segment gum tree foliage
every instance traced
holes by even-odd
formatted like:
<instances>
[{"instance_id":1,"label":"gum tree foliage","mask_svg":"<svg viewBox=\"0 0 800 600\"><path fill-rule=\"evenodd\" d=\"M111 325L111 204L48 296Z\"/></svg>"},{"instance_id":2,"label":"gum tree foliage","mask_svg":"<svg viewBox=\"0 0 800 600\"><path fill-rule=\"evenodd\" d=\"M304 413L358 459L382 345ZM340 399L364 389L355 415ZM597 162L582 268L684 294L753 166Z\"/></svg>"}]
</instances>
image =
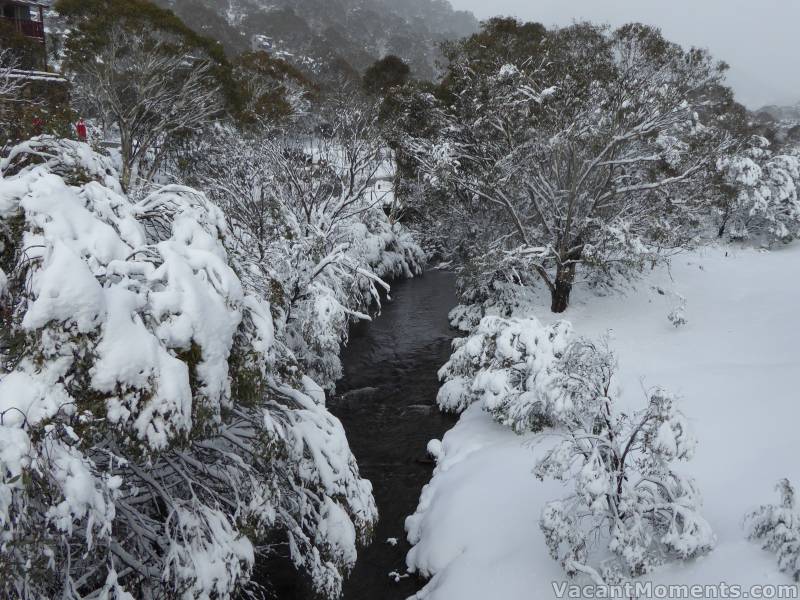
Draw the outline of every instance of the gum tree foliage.
<instances>
[{"instance_id":1,"label":"gum tree foliage","mask_svg":"<svg viewBox=\"0 0 800 600\"><path fill-rule=\"evenodd\" d=\"M170 12L158 8L146 0L59 0L54 7L65 18L70 30L65 45L64 67L74 81L76 98L83 109L119 135L122 168L121 181L124 189L129 190L153 181L170 146L181 138L198 132L220 113L226 101L233 99L229 65L219 44L194 33Z\"/></svg>"},{"instance_id":2,"label":"gum tree foliage","mask_svg":"<svg viewBox=\"0 0 800 600\"><path fill-rule=\"evenodd\" d=\"M389 290L386 279L417 275L424 259L421 250L400 224L390 223L383 209L384 193L374 192L374 176L386 166L386 155L372 108L352 101L333 100L321 131L283 135L243 137L235 132L219 131L212 142L200 146L188 164L187 178L203 188L222 209L231 224L231 238L242 254L254 255L251 267L262 280L272 282L267 292L286 327L288 345L308 373L326 389L332 389L342 370L337 351L345 338L349 319L367 319L370 308L380 308L380 289Z\"/></svg>"},{"instance_id":3,"label":"gum tree foliage","mask_svg":"<svg viewBox=\"0 0 800 600\"><path fill-rule=\"evenodd\" d=\"M699 49L686 50L664 39L658 30L634 23L613 31L586 23L547 32L540 25L490 20L481 34L448 47L449 67L435 107L441 125L432 137L404 141L413 151L421 174L453 213L440 224L459 232L458 249L473 277L539 280L550 290L553 312L565 311L577 272L603 282L618 274L627 275L691 240L698 224L697 207L686 189L713 170L725 134L718 128L705 126L698 115L720 94L706 95L704 90L717 88L726 67Z\"/></svg>"},{"instance_id":4,"label":"gum tree foliage","mask_svg":"<svg viewBox=\"0 0 800 600\"><path fill-rule=\"evenodd\" d=\"M662 390L649 391L647 407L631 415L616 409L612 388L616 359L608 349L585 340L576 340L559 360L553 385L554 403L561 427L560 441L538 462L535 473L540 478L553 478L570 482L575 492L562 500L546 503L539 522L551 555L560 562L568 575L585 574L598 584L608 584L644 574L662 563L701 556L713 548L715 539L709 524L700 514L701 500L694 482L675 471L672 463L691 459L696 442L685 418L678 409L676 399Z\"/></svg>"},{"instance_id":5,"label":"gum tree foliage","mask_svg":"<svg viewBox=\"0 0 800 600\"><path fill-rule=\"evenodd\" d=\"M111 163L84 144L41 137L14 148L0 166L0 318L0 596L26 599L108 600L255 597L260 590L249 578L256 559L287 550L298 569L307 572L316 591L327 598L340 594L342 578L355 561L357 542L367 540L377 515L369 482L361 479L339 421L326 411L322 391L302 370L285 343L285 334L262 290L268 286L246 256L241 256L221 210L194 189L168 184L134 202L124 194Z\"/></svg>"},{"instance_id":6,"label":"gum tree foliage","mask_svg":"<svg viewBox=\"0 0 800 600\"><path fill-rule=\"evenodd\" d=\"M800 157L797 152L791 150L776 155L771 152L769 142L763 137L755 136L737 153L723 156L718 159L717 164L721 185L718 234L734 240L752 240L770 243L791 241L800 234L800 200L797 187L800 180Z\"/></svg>"},{"instance_id":7,"label":"gum tree foliage","mask_svg":"<svg viewBox=\"0 0 800 600\"><path fill-rule=\"evenodd\" d=\"M8 125L9 117L15 106L21 99L22 84L20 79L13 75L14 70L18 68L19 62L17 58L11 50L7 48L0 48L0 132L5 133Z\"/></svg>"},{"instance_id":8,"label":"gum tree foliage","mask_svg":"<svg viewBox=\"0 0 800 600\"><path fill-rule=\"evenodd\" d=\"M780 504L763 505L757 510L747 515L746 522L749 528L750 539L761 541L763 548L776 554L780 570L787 573L796 581L800 581L800 512L797 507L796 500L796 489L787 479L783 479L775 486L781 499Z\"/></svg>"},{"instance_id":9,"label":"gum tree foliage","mask_svg":"<svg viewBox=\"0 0 800 600\"><path fill-rule=\"evenodd\" d=\"M411 72L408 64L399 57L395 55L387 55L374 63L367 68L362 79L362 86L365 92L369 94L378 95L383 94L393 87L403 86L408 80Z\"/></svg>"},{"instance_id":10,"label":"gum tree foliage","mask_svg":"<svg viewBox=\"0 0 800 600\"><path fill-rule=\"evenodd\" d=\"M240 91L243 103L239 111L238 120L245 125L262 126L270 126L298 120L310 112L314 86L300 71L284 60L274 57L263 51L243 53L232 60L233 78Z\"/></svg>"}]
</instances>

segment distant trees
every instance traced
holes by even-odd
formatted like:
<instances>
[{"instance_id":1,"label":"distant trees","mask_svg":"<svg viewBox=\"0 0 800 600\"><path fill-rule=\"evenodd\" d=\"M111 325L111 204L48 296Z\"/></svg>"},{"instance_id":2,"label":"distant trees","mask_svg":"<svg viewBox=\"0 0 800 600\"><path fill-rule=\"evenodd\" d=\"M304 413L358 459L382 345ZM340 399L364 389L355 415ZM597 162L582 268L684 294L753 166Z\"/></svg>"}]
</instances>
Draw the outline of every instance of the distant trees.
<instances>
[{"instance_id":1,"label":"distant trees","mask_svg":"<svg viewBox=\"0 0 800 600\"><path fill-rule=\"evenodd\" d=\"M246 124L273 125L297 119L307 113L310 108L310 100L314 86L301 72L285 61L273 57L264 51L243 53L232 60L233 78L240 90L242 102L237 118Z\"/></svg>"},{"instance_id":2,"label":"distant trees","mask_svg":"<svg viewBox=\"0 0 800 600\"><path fill-rule=\"evenodd\" d=\"M738 152L720 157L717 162L717 169L721 180L719 193L716 197L718 206L718 236L738 240L750 239L766 243L779 242L788 242L800 236L800 197L797 192L800 181L800 154L796 151L775 155L770 149L770 144L765 138L754 136L748 140Z\"/></svg>"},{"instance_id":3,"label":"distant trees","mask_svg":"<svg viewBox=\"0 0 800 600\"><path fill-rule=\"evenodd\" d=\"M586 23L548 32L540 26L498 20L490 22L481 34L448 47L449 67L435 108L440 125L432 137L406 140L426 181L450 207L457 222L469 215L476 235L470 240L460 239L465 260L478 272L539 279L550 292L553 312L565 311L578 272L603 280L641 268L646 263L659 260L665 250L685 245L697 232L697 203L684 191L698 179L708 175L726 142L723 130L706 126L698 119L698 107L709 105L703 91L719 84L725 68L702 50L685 50L665 40L658 30L634 23L613 31Z\"/></svg>"},{"instance_id":4,"label":"distant trees","mask_svg":"<svg viewBox=\"0 0 800 600\"><path fill-rule=\"evenodd\" d=\"M390 88L404 85L408 80L410 73L410 67L400 58L394 55L388 55L374 63L366 70L362 80L362 84L365 91L369 94L377 95L385 92Z\"/></svg>"},{"instance_id":5,"label":"distant trees","mask_svg":"<svg viewBox=\"0 0 800 600\"><path fill-rule=\"evenodd\" d=\"M71 29L66 45L65 67L74 77L80 105L119 131L122 168L121 183L126 190L153 179L172 143L181 136L193 134L207 125L224 108L223 95L226 84L230 93L230 68L219 45L192 32L171 13L141 0L59 0L55 8L66 17Z\"/></svg>"}]
</instances>

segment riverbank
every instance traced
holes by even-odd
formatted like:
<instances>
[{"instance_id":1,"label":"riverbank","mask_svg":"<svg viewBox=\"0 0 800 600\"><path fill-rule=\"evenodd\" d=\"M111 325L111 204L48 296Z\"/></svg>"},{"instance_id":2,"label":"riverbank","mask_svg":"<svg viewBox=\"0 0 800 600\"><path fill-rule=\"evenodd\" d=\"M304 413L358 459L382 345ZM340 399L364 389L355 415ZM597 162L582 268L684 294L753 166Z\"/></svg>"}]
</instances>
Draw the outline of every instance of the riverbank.
<instances>
[{"instance_id":1,"label":"riverbank","mask_svg":"<svg viewBox=\"0 0 800 600\"><path fill-rule=\"evenodd\" d=\"M800 295L800 245L769 252L718 247L676 257L671 268L650 272L625 295L594 296L577 291L572 307L560 317L572 322L577 334L597 338L607 334L619 360L620 403L626 408L642 406L644 387L661 386L682 396L682 409L695 429L700 444L694 460L681 467L697 481L705 503L703 512L717 535L717 547L709 556L690 564L676 564L651 574L655 583L739 584L744 586L791 583L779 570L774 557L746 538L742 525L744 514L761 504L777 501L773 486L783 476L800 483L797 374L800 370L798 299ZM562 483L537 481L531 473L535 462L551 441L533 434L519 436L500 426L477 403L462 414L457 425L444 436L433 477L422 493L416 512L407 521L408 539L414 546L406 558L409 570L432 579L415 597L428 600L483 600L490 597L514 600L555 597L552 582L566 579L559 565L550 558L537 521L543 504L568 493ZM680 300L684 296L686 324L676 328L667 317ZM554 320L550 312L536 311L535 316L546 323ZM532 313L532 305L521 307L518 316Z\"/></svg>"}]
</instances>

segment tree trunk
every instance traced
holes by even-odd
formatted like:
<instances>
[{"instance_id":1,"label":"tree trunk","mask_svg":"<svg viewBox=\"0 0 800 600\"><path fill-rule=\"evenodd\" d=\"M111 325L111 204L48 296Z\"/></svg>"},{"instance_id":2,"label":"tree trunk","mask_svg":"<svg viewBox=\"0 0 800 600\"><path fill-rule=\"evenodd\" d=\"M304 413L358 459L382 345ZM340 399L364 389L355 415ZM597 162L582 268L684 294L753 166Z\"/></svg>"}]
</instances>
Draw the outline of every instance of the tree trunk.
<instances>
[{"instance_id":1,"label":"tree trunk","mask_svg":"<svg viewBox=\"0 0 800 600\"><path fill-rule=\"evenodd\" d=\"M574 280L576 265L573 261L566 265L559 265L557 269L556 278L551 293L551 311L555 313L561 313L565 311L569 304L569 300Z\"/></svg>"},{"instance_id":2,"label":"tree trunk","mask_svg":"<svg viewBox=\"0 0 800 600\"><path fill-rule=\"evenodd\" d=\"M120 150L122 166L121 180L120 183L124 191L128 192L130 187L132 172L132 154L133 152L132 145L127 135L122 135L121 138Z\"/></svg>"}]
</instances>

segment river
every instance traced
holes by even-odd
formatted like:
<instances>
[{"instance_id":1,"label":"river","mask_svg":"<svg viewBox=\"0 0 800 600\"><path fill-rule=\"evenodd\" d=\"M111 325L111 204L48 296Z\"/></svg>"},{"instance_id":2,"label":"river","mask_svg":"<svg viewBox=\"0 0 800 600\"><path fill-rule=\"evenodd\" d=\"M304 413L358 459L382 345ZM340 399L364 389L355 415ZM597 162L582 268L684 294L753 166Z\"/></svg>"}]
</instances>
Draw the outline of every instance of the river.
<instances>
[{"instance_id":1,"label":"river","mask_svg":"<svg viewBox=\"0 0 800 600\"><path fill-rule=\"evenodd\" d=\"M434 404L439 385L436 372L449 358L454 331L449 327L447 314L456 303L455 274L432 270L419 277L392 283L391 301L384 301L382 313L371 320L351 325L349 341L342 354L344 375L337 385L337 395L328 402L329 408L343 423L351 449L358 461L361 475L371 481L379 512L379 519L371 545L359 549L356 566L344 584L342 600L404 600L421 588L425 581L405 574L405 556L410 548L405 536L404 519L416 509L421 489L430 479L434 464L425 449L430 438L440 439L455 423L456 417L441 414ZM258 564L254 578L259 580L259 571L271 581L272 592L278 600L313 600L314 595L306 578L298 575L284 555ZM397 580L389 575L393 571L404 577ZM391 537L397 544L387 543Z\"/></svg>"},{"instance_id":2,"label":"river","mask_svg":"<svg viewBox=\"0 0 800 600\"><path fill-rule=\"evenodd\" d=\"M380 516L372 544L360 549L357 564L344 586L343 600L382 600L405 599L419 589L423 582L415 577L405 577L396 582L389 572L405 573L405 556L409 548L404 531L404 518L415 511L421 489L430 480L433 464L425 452L429 439L440 438L456 422L453 417L441 414L434 405L438 389L437 370L448 359L454 332L449 326L447 316L449 310L456 304L455 277L452 273L430 270L423 277L393 283L392 300L385 303L381 314L371 322L360 322L351 329L349 342L342 355L344 375L337 387L337 396L330 404L331 411L342 421L362 475L372 482ZM396 546L386 541L390 538L396 538Z\"/></svg>"}]
</instances>

